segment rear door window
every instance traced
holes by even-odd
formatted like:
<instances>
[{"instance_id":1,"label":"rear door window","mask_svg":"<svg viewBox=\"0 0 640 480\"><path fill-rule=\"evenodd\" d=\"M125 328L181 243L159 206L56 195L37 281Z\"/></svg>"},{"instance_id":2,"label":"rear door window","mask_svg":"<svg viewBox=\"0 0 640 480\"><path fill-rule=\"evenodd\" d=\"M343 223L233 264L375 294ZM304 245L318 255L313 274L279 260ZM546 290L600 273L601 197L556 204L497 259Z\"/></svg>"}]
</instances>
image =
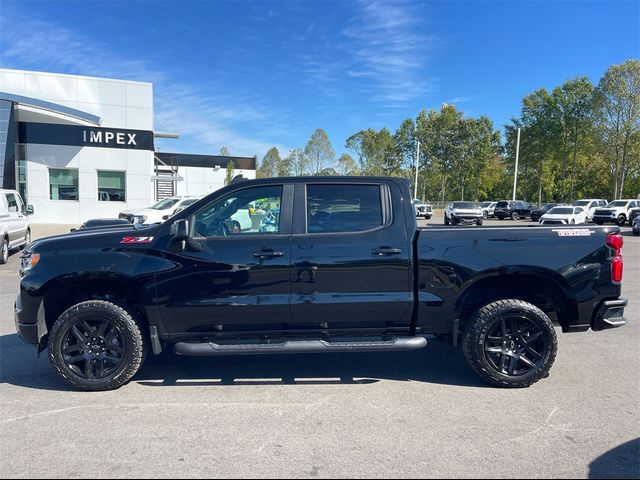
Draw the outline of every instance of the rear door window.
<instances>
[{"instance_id":1,"label":"rear door window","mask_svg":"<svg viewBox=\"0 0 640 480\"><path fill-rule=\"evenodd\" d=\"M307 233L351 233L367 231L380 227L384 224L381 189L379 185L307 185Z\"/></svg>"}]
</instances>

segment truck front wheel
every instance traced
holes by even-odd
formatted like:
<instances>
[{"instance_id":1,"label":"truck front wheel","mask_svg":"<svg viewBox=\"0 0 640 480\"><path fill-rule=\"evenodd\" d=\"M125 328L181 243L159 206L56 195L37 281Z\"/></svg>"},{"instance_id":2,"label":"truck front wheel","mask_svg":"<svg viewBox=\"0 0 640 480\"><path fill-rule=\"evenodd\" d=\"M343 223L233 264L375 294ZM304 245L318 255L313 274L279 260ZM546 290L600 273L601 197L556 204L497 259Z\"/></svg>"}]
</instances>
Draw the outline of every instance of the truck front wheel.
<instances>
[{"instance_id":1,"label":"truck front wheel","mask_svg":"<svg viewBox=\"0 0 640 480\"><path fill-rule=\"evenodd\" d=\"M130 314L121 307L106 301L88 301L77 304L65 311L55 323L50 333L48 345L50 361L56 370L68 383L81 390L98 391L112 390L120 387L132 378L140 368L144 355L143 335L139 326Z\"/></svg>"},{"instance_id":2,"label":"truck front wheel","mask_svg":"<svg viewBox=\"0 0 640 480\"><path fill-rule=\"evenodd\" d=\"M557 350L557 338L552 322L546 314L534 305L520 300L507 299L491 303L481 308L470 320L466 326L463 339L463 351L468 363L478 375L493 386L517 388L527 387L546 377L554 362Z\"/></svg>"}]
</instances>

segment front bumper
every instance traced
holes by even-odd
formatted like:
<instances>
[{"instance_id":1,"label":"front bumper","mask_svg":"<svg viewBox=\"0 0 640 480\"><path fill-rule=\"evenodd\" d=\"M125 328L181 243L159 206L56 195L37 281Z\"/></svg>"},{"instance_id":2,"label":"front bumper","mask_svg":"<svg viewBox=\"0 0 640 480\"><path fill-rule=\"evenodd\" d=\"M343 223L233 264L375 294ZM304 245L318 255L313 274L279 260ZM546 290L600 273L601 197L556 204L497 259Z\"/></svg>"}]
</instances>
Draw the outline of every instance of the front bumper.
<instances>
[{"instance_id":1,"label":"front bumper","mask_svg":"<svg viewBox=\"0 0 640 480\"><path fill-rule=\"evenodd\" d=\"M14 307L14 319L16 330L22 340L27 343L35 345L39 345L41 340L48 332L46 324L43 305L41 303L34 318L33 314L27 311L23 306L20 295L18 295Z\"/></svg>"},{"instance_id":2,"label":"front bumper","mask_svg":"<svg viewBox=\"0 0 640 480\"><path fill-rule=\"evenodd\" d=\"M628 302L626 298L617 298L619 299L603 301L595 312L592 323L592 329L595 331L599 331L613 328L617 328L626 324L627 320L624 316L624 308L627 306Z\"/></svg>"},{"instance_id":3,"label":"front bumper","mask_svg":"<svg viewBox=\"0 0 640 480\"><path fill-rule=\"evenodd\" d=\"M457 223L466 224L474 224L478 222L479 221L483 220L483 216L481 215L477 216L465 215L452 215L451 220L457 222Z\"/></svg>"}]
</instances>

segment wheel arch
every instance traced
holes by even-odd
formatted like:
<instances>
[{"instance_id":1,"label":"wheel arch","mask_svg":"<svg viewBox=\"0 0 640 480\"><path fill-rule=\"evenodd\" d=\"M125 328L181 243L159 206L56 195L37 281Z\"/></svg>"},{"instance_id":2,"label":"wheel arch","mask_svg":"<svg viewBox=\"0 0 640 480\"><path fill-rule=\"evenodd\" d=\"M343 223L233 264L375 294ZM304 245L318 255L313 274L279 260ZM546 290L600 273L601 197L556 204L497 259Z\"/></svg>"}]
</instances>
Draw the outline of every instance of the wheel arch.
<instances>
[{"instance_id":1,"label":"wheel arch","mask_svg":"<svg viewBox=\"0 0 640 480\"><path fill-rule=\"evenodd\" d=\"M572 294L569 286L564 278L556 272L534 267L516 267L507 271L501 269L488 272L467 285L461 293L455 307L456 317L461 319L461 324L465 323L473 313L486 304L503 299L516 299L525 301L536 306L548 314L554 314L563 331L568 331L572 318L578 317L578 304Z\"/></svg>"},{"instance_id":2,"label":"wheel arch","mask_svg":"<svg viewBox=\"0 0 640 480\"><path fill-rule=\"evenodd\" d=\"M140 293L140 290L134 278L110 273L105 275L93 276L89 278L78 277L73 279L57 280L47 290L43 298L43 305L46 325L49 332L60 315L69 308L79 303L90 300L104 300L121 307L136 317L143 326L148 327L148 319Z\"/></svg>"}]
</instances>

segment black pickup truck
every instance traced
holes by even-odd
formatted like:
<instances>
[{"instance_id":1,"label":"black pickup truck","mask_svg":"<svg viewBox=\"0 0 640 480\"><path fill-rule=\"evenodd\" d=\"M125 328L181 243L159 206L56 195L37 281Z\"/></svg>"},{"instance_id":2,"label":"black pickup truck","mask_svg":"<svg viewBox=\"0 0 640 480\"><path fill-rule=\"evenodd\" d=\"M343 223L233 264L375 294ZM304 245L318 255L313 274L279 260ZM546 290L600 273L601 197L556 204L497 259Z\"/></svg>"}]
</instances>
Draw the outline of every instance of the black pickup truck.
<instances>
[{"instance_id":1,"label":"black pickup truck","mask_svg":"<svg viewBox=\"0 0 640 480\"><path fill-rule=\"evenodd\" d=\"M430 334L459 342L472 369L494 386L525 387L548 375L558 349L554 321L564 332L598 330L623 325L626 300L621 298L622 240L618 227L547 227L417 228L409 184L401 179L361 177L302 177L233 182L159 225L91 228L33 242L22 255L20 292L15 305L15 323L22 340L47 350L55 370L74 386L90 391L119 388L136 374L147 353L159 354L170 347L178 354L195 356L286 353L397 351L424 348ZM248 210L252 222L239 229L232 216Z\"/></svg>"}]
</instances>

